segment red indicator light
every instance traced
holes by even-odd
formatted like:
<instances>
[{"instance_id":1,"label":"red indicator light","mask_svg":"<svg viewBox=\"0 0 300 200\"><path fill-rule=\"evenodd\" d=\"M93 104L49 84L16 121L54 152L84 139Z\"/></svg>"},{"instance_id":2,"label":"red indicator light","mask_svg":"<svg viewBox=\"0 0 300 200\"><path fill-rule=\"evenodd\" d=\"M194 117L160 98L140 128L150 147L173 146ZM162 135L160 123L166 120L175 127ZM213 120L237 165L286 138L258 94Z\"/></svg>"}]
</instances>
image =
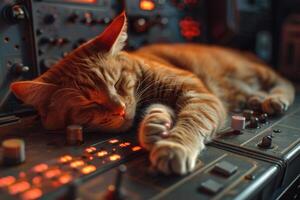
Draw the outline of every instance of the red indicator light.
<instances>
[{"instance_id":1,"label":"red indicator light","mask_svg":"<svg viewBox=\"0 0 300 200\"><path fill-rule=\"evenodd\" d=\"M72 180L72 176L70 174L66 174L61 176L58 178L58 180L61 184L65 184L70 182Z\"/></svg>"},{"instance_id":2,"label":"red indicator light","mask_svg":"<svg viewBox=\"0 0 300 200\"><path fill-rule=\"evenodd\" d=\"M142 149L140 146L134 146L133 148L132 146L132 151L138 151Z\"/></svg>"},{"instance_id":3,"label":"red indicator light","mask_svg":"<svg viewBox=\"0 0 300 200\"><path fill-rule=\"evenodd\" d=\"M109 154L108 153L108 152L104 150L100 151L97 153L98 158L99 157L103 157Z\"/></svg>"},{"instance_id":4,"label":"red indicator light","mask_svg":"<svg viewBox=\"0 0 300 200\"><path fill-rule=\"evenodd\" d=\"M118 145L121 147L125 147L130 146L130 143L129 142L125 142Z\"/></svg>"},{"instance_id":5,"label":"red indicator light","mask_svg":"<svg viewBox=\"0 0 300 200\"><path fill-rule=\"evenodd\" d=\"M5 176L7 177L0 178L0 188L9 186L9 185L13 184L16 180L16 178L12 176Z\"/></svg>"},{"instance_id":6,"label":"red indicator light","mask_svg":"<svg viewBox=\"0 0 300 200\"><path fill-rule=\"evenodd\" d=\"M37 176L32 178L32 183L36 186L40 186L42 181L42 177L41 176Z\"/></svg>"},{"instance_id":7,"label":"red indicator light","mask_svg":"<svg viewBox=\"0 0 300 200\"><path fill-rule=\"evenodd\" d=\"M198 21L194 20L190 17L185 17L187 18L182 19L179 24L180 25L181 33L186 39L190 40L196 37L200 36L201 33L200 28L200 23Z\"/></svg>"},{"instance_id":8,"label":"red indicator light","mask_svg":"<svg viewBox=\"0 0 300 200\"><path fill-rule=\"evenodd\" d=\"M155 9L155 2L154 4L153 0L140 0L140 4L139 5L141 10L145 10L150 11Z\"/></svg>"},{"instance_id":9,"label":"red indicator light","mask_svg":"<svg viewBox=\"0 0 300 200\"><path fill-rule=\"evenodd\" d=\"M70 163L70 167L73 168L77 168L83 166L85 164L84 161L80 160L76 160L78 161L74 161Z\"/></svg>"},{"instance_id":10,"label":"red indicator light","mask_svg":"<svg viewBox=\"0 0 300 200\"><path fill-rule=\"evenodd\" d=\"M94 153L97 149L94 147L89 147L85 149L85 152L90 153Z\"/></svg>"},{"instance_id":11,"label":"red indicator light","mask_svg":"<svg viewBox=\"0 0 300 200\"><path fill-rule=\"evenodd\" d=\"M33 171L37 173L40 173L47 170L48 169L48 165L46 164L39 164L33 167Z\"/></svg>"},{"instance_id":12,"label":"red indicator light","mask_svg":"<svg viewBox=\"0 0 300 200\"><path fill-rule=\"evenodd\" d=\"M22 181L10 186L8 189L10 194L14 195L25 191L29 189L30 187L30 183L29 183L26 181Z\"/></svg>"},{"instance_id":13,"label":"red indicator light","mask_svg":"<svg viewBox=\"0 0 300 200\"><path fill-rule=\"evenodd\" d=\"M81 172L84 174L89 174L95 171L96 169L97 168L93 165L89 165L81 169Z\"/></svg>"},{"instance_id":14,"label":"red indicator light","mask_svg":"<svg viewBox=\"0 0 300 200\"><path fill-rule=\"evenodd\" d=\"M21 195L21 198L24 200L32 200L37 199L41 197L43 193L42 192L39 188L34 188L29 190L25 192L23 192L25 193Z\"/></svg>"},{"instance_id":15,"label":"red indicator light","mask_svg":"<svg viewBox=\"0 0 300 200\"><path fill-rule=\"evenodd\" d=\"M70 155L67 155L60 157L59 160L60 163L66 163L72 160L73 159Z\"/></svg>"},{"instance_id":16,"label":"red indicator light","mask_svg":"<svg viewBox=\"0 0 300 200\"><path fill-rule=\"evenodd\" d=\"M108 143L114 144L119 142L119 140L117 139L112 139L108 141L110 142Z\"/></svg>"},{"instance_id":17,"label":"red indicator light","mask_svg":"<svg viewBox=\"0 0 300 200\"><path fill-rule=\"evenodd\" d=\"M109 159L110 161L114 161L122 159L121 158L121 156L117 154L114 154L110 156Z\"/></svg>"},{"instance_id":18,"label":"red indicator light","mask_svg":"<svg viewBox=\"0 0 300 200\"><path fill-rule=\"evenodd\" d=\"M53 178L59 176L61 174L61 170L57 169L50 169L52 170L47 170L49 171L45 172L44 176L47 178Z\"/></svg>"}]
</instances>

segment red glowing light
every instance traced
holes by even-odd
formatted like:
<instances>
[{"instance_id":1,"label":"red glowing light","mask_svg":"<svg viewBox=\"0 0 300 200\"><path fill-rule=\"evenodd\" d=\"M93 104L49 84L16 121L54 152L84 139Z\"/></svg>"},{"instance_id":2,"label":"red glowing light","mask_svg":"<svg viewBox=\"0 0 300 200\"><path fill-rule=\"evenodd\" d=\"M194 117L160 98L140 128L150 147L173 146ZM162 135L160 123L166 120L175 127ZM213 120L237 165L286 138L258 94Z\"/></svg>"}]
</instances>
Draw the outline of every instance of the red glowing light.
<instances>
[{"instance_id":1,"label":"red glowing light","mask_svg":"<svg viewBox=\"0 0 300 200\"><path fill-rule=\"evenodd\" d=\"M61 174L61 170L57 169L52 169L47 171L46 171L44 175L46 178L52 178L56 177Z\"/></svg>"},{"instance_id":2,"label":"red glowing light","mask_svg":"<svg viewBox=\"0 0 300 200\"><path fill-rule=\"evenodd\" d=\"M73 159L70 155L67 155L60 157L59 160L60 163L66 163L72 160Z\"/></svg>"},{"instance_id":3,"label":"red glowing light","mask_svg":"<svg viewBox=\"0 0 300 200\"><path fill-rule=\"evenodd\" d=\"M97 149L94 147L89 147L84 150L88 153L94 153Z\"/></svg>"},{"instance_id":4,"label":"red glowing light","mask_svg":"<svg viewBox=\"0 0 300 200\"><path fill-rule=\"evenodd\" d=\"M114 154L109 157L110 161L114 161L122 159L121 158L121 156L117 154Z\"/></svg>"},{"instance_id":5,"label":"red glowing light","mask_svg":"<svg viewBox=\"0 0 300 200\"><path fill-rule=\"evenodd\" d=\"M142 149L140 146L134 146L133 148L132 146L132 151L138 151Z\"/></svg>"},{"instance_id":6,"label":"red glowing light","mask_svg":"<svg viewBox=\"0 0 300 200\"><path fill-rule=\"evenodd\" d=\"M150 11L155 9L155 2L154 4L153 0L140 0L140 8L141 10L145 10Z\"/></svg>"},{"instance_id":7,"label":"red glowing light","mask_svg":"<svg viewBox=\"0 0 300 200\"><path fill-rule=\"evenodd\" d=\"M119 140L117 139L112 139L108 141L110 142L108 143L114 144L119 142Z\"/></svg>"},{"instance_id":8,"label":"red glowing light","mask_svg":"<svg viewBox=\"0 0 300 200\"><path fill-rule=\"evenodd\" d=\"M81 172L84 174L88 174L96 170L96 167L93 165L89 165L81 169Z\"/></svg>"},{"instance_id":9,"label":"red glowing light","mask_svg":"<svg viewBox=\"0 0 300 200\"><path fill-rule=\"evenodd\" d=\"M17 183L13 185L11 185L8 189L10 194L14 195L25 191L29 189L30 187L30 183L29 183L26 181L22 181Z\"/></svg>"},{"instance_id":10,"label":"red glowing light","mask_svg":"<svg viewBox=\"0 0 300 200\"><path fill-rule=\"evenodd\" d=\"M33 171L37 173L40 173L47 170L48 169L48 165L46 164L42 164L44 163L40 164L39 164L33 167Z\"/></svg>"},{"instance_id":11,"label":"red glowing light","mask_svg":"<svg viewBox=\"0 0 300 200\"><path fill-rule=\"evenodd\" d=\"M107 155L109 153L107 151L103 150L101 152L100 150L97 154L98 157L103 157Z\"/></svg>"},{"instance_id":12,"label":"red glowing light","mask_svg":"<svg viewBox=\"0 0 300 200\"><path fill-rule=\"evenodd\" d=\"M70 167L73 168L77 168L83 166L85 164L84 161L80 160L76 160L78 161L74 161L70 163Z\"/></svg>"},{"instance_id":13,"label":"red glowing light","mask_svg":"<svg viewBox=\"0 0 300 200\"><path fill-rule=\"evenodd\" d=\"M58 178L58 179L61 184L65 184L70 182L72 180L72 176L69 174L65 174L61 176Z\"/></svg>"},{"instance_id":14,"label":"red glowing light","mask_svg":"<svg viewBox=\"0 0 300 200\"><path fill-rule=\"evenodd\" d=\"M37 199L41 197L43 193L42 192L39 188L34 188L32 189L31 189L27 191L23 194L22 194L21 198L24 200L32 200Z\"/></svg>"},{"instance_id":15,"label":"red glowing light","mask_svg":"<svg viewBox=\"0 0 300 200\"><path fill-rule=\"evenodd\" d=\"M0 189L2 187L6 187L12 184L16 181L16 178L12 176L5 176L7 177L0 178Z\"/></svg>"},{"instance_id":16,"label":"red glowing light","mask_svg":"<svg viewBox=\"0 0 300 200\"><path fill-rule=\"evenodd\" d=\"M126 147L130 145L130 143L129 142L125 142L118 145L121 147Z\"/></svg>"},{"instance_id":17,"label":"red glowing light","mask_svg":"<svg viewBox=\"0 0 300 200\"><path fill-rule=\"evenodd\" d=\"M179 24L180 25L181 33L186 39L190 40L196 37L200 36L201 32L200 29L200 25L198 21L194 20L190 17L185 17L187 18L182 19Z\"/></svg>"}]
</instances>

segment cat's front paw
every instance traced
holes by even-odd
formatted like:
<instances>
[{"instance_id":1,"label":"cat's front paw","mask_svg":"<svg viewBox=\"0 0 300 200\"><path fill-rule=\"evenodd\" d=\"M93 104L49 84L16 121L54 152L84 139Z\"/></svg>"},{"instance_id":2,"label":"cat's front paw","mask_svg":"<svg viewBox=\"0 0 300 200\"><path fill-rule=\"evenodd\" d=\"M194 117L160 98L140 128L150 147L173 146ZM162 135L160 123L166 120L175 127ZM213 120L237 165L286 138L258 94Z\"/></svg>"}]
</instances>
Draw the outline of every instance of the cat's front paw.
<instances>
[{"instance_id":1,"label":"cat's front paw","mask_svg":"<svg viewBox=\"0 0 300 200\"><path fill-rule=\"evenodd\" d=\"M280 95L270 95L270 96L266 98L262 104L262 107L263 111L267 113L272 115L275 114L281 114L287 110L289 106L289 102L284 96Z\"/></svg>"},{"instance_id":2,"label":"cat's front paw","mask_svg":"<svg viewBox=\"0 0 300 200\"><path fill-rule=\"evenodd\" d=\"M173 121L172 119L173 117L173 111L169 108L165 106L158 104L159 105L149 107L146 111L146 114L140 125L138 133L139 137L140 144L146 149L151 150L153 146L155 143L163 138L167 138L170 133L169 130L171 129Z\"/></svg>"},{"instance_id":3,"label":"cat's front paw","mask_svg":"<svg viewBox=\"0 0 300 200\"><path fill-rule=\"evenodd\" d=\"M158 142L157 142L153 148L150 154L150 160L153 167L160 172L161 172L167 175L175 173L173 174L183 175L188 173L192 171L195 167L197 159L198 152L193 152L189 151L187 147L185 147L181 144L168 140L162 140Z\"/></svg>"}]
</instances>

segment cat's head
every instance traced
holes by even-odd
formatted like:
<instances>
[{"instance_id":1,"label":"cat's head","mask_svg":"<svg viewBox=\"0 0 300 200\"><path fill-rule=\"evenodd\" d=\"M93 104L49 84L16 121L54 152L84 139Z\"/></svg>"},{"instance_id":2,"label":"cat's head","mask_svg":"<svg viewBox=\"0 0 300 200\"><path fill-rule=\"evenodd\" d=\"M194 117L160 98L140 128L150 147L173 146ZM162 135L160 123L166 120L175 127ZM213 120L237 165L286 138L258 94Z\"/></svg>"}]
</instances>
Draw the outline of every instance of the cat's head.
<instances>
[{"instance_id":1,"label":"cat's head","mask_svg":"<svg viewBox=\"0 0 300 200\"><path fill-rule=\"evenodd\" d=\"M87 42L76 49L49 70L39 77L32 81L22 81L11 83L11 89L16 96L26 104L33 106L40 114L43 124L48 129L61 129L71 124L79 124L91 128L98 128L107 131L118 131L127 129L131 124L134 117L136 106L135 92L136 86L136 76L133 69L128 65L128 61L121 51L127 37L126 30L127 26L125 13L122 13L108 26L102 34Z\"/></svg>"}]
</instances>

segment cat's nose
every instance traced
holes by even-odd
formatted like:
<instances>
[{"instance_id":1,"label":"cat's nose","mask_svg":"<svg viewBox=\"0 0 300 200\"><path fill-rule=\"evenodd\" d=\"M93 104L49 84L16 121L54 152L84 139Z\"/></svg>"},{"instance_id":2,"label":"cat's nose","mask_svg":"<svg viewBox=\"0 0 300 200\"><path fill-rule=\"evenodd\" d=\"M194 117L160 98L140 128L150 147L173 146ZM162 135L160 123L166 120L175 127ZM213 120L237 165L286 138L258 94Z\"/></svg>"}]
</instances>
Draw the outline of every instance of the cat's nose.
<instances>
[{"instance_id":1,"label":"cat's nose","mask_svg":"<svg viewBox=\"0 0 300 200\"><path fill-rule=\"evenodd\" d=\"M114 115L120 116L124 117L126 113L126 107L125 103L121 102L117 105L115 105L114 111Z\"/></svg>"}]
</instances>

